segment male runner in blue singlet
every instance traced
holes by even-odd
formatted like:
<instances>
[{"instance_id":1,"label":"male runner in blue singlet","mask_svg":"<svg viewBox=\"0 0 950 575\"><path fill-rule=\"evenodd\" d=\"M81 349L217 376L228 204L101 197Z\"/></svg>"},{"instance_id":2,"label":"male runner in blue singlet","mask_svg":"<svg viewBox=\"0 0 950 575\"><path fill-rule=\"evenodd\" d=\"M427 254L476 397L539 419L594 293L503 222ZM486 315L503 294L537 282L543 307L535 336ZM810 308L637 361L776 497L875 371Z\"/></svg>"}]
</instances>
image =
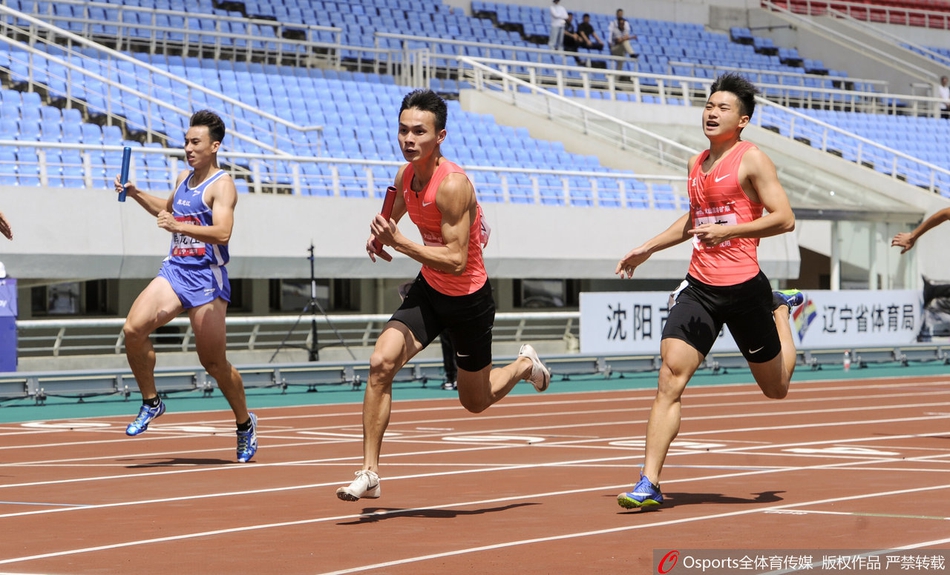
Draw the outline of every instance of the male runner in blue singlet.
<instances>
[{"instance_id":1,"label":"male runner in blue singlet","mask_svg":"<svg viewBox=\"0 0 950 575\"><path fill-rule=\"evenodd\" d=\"M132 305L123 328L127 358L143 398L139 414L126 430L127 435L134 436L146 431L150 422L164 413L166 407L157 393L154 378L155 352L149 338L150 334L187 310L195 336L196 350L201 364L214 379L233 410L237 425L237 458L239 462L248 462L257 451L256 416L247 410L242 378L236 369L227 361L225 316L230 296L230 287L225 266L229 261L228 246L233 226L233 212L238 198L232 178L219 168L216 155L225 134L225 127L220 116L205 109L192 115L185 139L185 156L191 170L183 170L178 176L175 192L166 198L143 193L130 182L124 182L126 193L156 218L159 227L172 233L171 248L156 278L145 288ZM114 182L117 193L123 189L118 175Z\"/></svg>"}]
</instances>

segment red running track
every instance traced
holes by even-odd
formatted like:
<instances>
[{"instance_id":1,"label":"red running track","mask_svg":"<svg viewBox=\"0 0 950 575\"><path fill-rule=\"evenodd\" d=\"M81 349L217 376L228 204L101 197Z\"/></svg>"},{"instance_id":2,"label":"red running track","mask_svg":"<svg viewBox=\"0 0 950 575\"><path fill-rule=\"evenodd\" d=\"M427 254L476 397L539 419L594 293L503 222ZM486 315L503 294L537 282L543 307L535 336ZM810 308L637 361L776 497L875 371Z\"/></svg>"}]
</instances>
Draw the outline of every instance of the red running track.
<instances>
[{"instance_id":1,"label":"red running track","mask_svg":"<svg viewBox=\"0 0 950 575\"><path fill-rule=\"evenodd\" d=\"M384 446L381 499L346 503L334 497L336 487L349 482L361 461L359 404L260 409L260 451L250 464L236 464L230 413L167 413L142 436L127 439L123 431L129 417L1 425L0 439L0 572L59 574L126 573L451 574L653 573L653 549L932 549L950 547L950 382L932 378L796 383L788 399L770 402L752 385L692 388L685 394L683 427L668 459L661 484L668 503L653 511L626 511L614 499L636 478L653 390L512 396L480 415L467 414L454 399L397 402Z\"/></svg>"}]
</instances>

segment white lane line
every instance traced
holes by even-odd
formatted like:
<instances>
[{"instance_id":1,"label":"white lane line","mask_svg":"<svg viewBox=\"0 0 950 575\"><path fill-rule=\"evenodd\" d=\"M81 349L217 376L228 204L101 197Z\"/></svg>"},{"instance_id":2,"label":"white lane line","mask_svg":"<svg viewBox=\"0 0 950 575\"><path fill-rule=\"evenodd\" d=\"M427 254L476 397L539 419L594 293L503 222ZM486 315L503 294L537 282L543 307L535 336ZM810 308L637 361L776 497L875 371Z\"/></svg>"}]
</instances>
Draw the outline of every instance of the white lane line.
<instances>
[{"instance_id":1,"label":"white lane line","mask_svg":"<svg viewBox=\"0 0 950 575\"><path fill-rule=\"evenodd\" d=\"M799 429L815 427L834 426L913 421L924 419L919 416L914 417L855 421L846 421L778 426L765 426L702 431L681 433L682 437L695 434L707 435L712 434L786 429ZM744 419L759 417L778 418L776 417L811 415L830 413L836 414L845 411L892 411L899 408L915 408L944 404L922 403L901 405L874 406L859 408L774 411L740 414ZM53 448L91 444L102 445L132 441L158 441L191 437L202 437L202 435L171 434L163 435L152 434L148 436L131 440L127 438L94 441L80 441L32 445L0 447L0 451L7 449L33 450L43 448ZM501 433L538 432L546 430L585 428L625 425L642 425L642 420L630 420L572 424L523 427L494 430ZM461 417L444 419L403 422L394 425L393 433L406 426L415 426L437 422L442 423L458 423L466 419ZM581 413L600 415L616 412L629 414L629 409L582 412L575 411L537 415L532 417L548 417L575 416ZM690 421L709 421L725 419L736 419L738 414L701 416L690 417ZM44 461L2 463L0 467L47 462L60 462L68 460L48 460ZM950 419L950 414L928 416L929 419ZM515 418L522 420L527 416L503 416L504 420ZM491 420L492 416L480 416L479 421ZM161 432L161 427L157 426L155 430ZM340 426L328 429L340 430ZM266 437L266 430L261 435ZM100 459L108 459L107 455Z\"/></svg>"},{"instance_id":2,"label":"white lane line","mask_svg":"<svg viewBox=\"0 0 950 575\"><path fill-rule=\"evenodd\" d=\"M0 489L90 482L104 480L136 479L142 477L188 473L203 473L244 469L264 469L267 465L238 465L234 464L194 469L180 469L165 471L111 475L96 477L76 478L0 485ZM715 453L731 453L846 443L850 441L879 441L917 437L926 437L932 434L897 436L877 436L809 442L802 442L732 447L715 450ZM733 432L762 431L777 429L820 427L827 427L833 425L873 425L885 423L920 422L920 417L842 422L834 424L824 422L791 426L784 426L745 428ZM455 449L451 447L434 450L422 450L388 455L386 459L446 453L470 452L495 449L504 449L517 447L509 445L496 445ZM0 464L0 468L10 466L24 466L55 463L82 462L100 460L114 461L117 456L105 456L94 458L80 458L65 460L54 460L8 464ZM205 453L225 450L223 448L214 450L168 452L162 453L148 453L119 456L123 459L147 458L153 460L158 457L166 457L194 453ZM269 465L281 465L312 464L320 462L334 462L359 461L359 455L343 457L295 461ZM573 428L578 426L538 427L499 430L508 433L547 430L563 428ZM724 433L730 430L710 430L702 432L679 434L682 438L698 435L711 435ZM280 446L266 446L270 449L281 447L300 447L306 444L294 443ZM547 448L556 447L559 443L568 444L577 442L566 441L564 442L550 442ZM618 425L615 423L603 423L598 425ZM391 443L400 443L398 438ZM325 445L325 443L316 443L313 445ZM630 439L627 437L614 439Z\"/></svg>"},{"instance_id":3,"label":"white lane line","mask_svg":"<svg viewBox=\"0 0 950 575\"><path fill-rule=\"evenodd\" d=\"M844 382L834 379L801 381L793 379L794 390L804 393L822 393L861 390L861 400L895 395L891 393L879 396L867 394L873 390L891 391L902 388L918 388L922 387L945 388L946 391L934 391L930 393L950 393L950 383L945 376L933 375L917 376L902 376L872 377L859 381ZM652 400L656 387L645 388L612 390L584 390L560 393L541 399L531 395L511 395L503 402L493 406L492 410L553 405L576 405L584 403L613 403L620 401L647 399ZM692 399L743 396L761 398L761 394L751 379L746 382L720 384L690 388L688 397ZM319 410L330 408L354 408L351 412L318 413L295 415L276 415L274 419L317 419L359 416L361 405L360 401L329 404L307 404L267 408L275 410L311 408ZM445 402L447 397L432 398L398 399L398 403L416 403ZM119 419L125 421L135 413L127 415L94 416L86 418L65 418L69 421L79 421L85 419ZM221 416L227 410L215 409L180 412L192 415L208 415ZM406 408L403 413L442 411L445 406ZM830 401L837 398L824 396L819 398L787 398L782 402L811 401ZM0 422L0 432L10 426L19 429L21 422ZM589 398L598 394L622 395L622 397ZM230 419L211 419L210 423L226 423ZM852 395L842 399L855 399ZM573 399L580 395L584 399ZM906 397L906 393L896 395ZM571 399L553 399L566 397Z\"/></svg>"},{"instance_id":4,"label":"white lane line","mask_svg":"<svg viewBox=\"0 0 950 575\"><path fill-rule=\"evenodd\" d=\"M33 515L41 515L74 511L81 509L92 510L133 506L151 503L155 504L238 496L242 496L338 486L347 480L339 481L226 492L220 492L176 497L160 498L154 498L138 501L128 501L103 504L92 504L77 508L48 509L14 513L0 514L0 519ZM421 473L384 478L388 482L402 480L450 476L477 473L495 472L544 467L555 467L607 461L614 461L615 457L556 462L507 465L497 465L485 468L463 469L430 473ZM625 487L621 485L616 488Z\"/></svg>"},{"instance_id":5,"label":"white lane line","mask_svg":"<svg viewBox=\"0 0 950 575\"><path fill-rule=\"evenodd\" d=\"M950 484L945 485L853 495L780 505L759 509L753 509L621 527L571 533L553 536L527 539L408 558L387 562L360 566L349 569L323 573L322 575L342 575L447 557L462 555L510 547L615 533L716 519L728 518L757 513L878 497L876 498L950 489ZM304 525L365 517L364 513L261 524L206 531L60 551L0 560L0 565L17 563L167 542L187 540L254 531ZM375 514L380 516L397 515L427 510L490 504L522 500L528 498L535 499L622 488L625 486L600 486L592 488L552 492L430 506L422 508L379 512Z\"/></svg>"},{"instance_id":6,"label":"white lane line","mask_svg":"<svg viewBox=\"0 0 950 575\"><path fill-rule=\"evenodd\" d=\"M921 519L943 521L950 521L950 517L913 514L906 514L884 513L831 511L813 510L805 510L783 511L775 511L769 513L799 515L824 515L841 516L864 517L880 518L899 519L912 519L916 520Z\"/></svg>"},{"instance_id":7,"label":"white lane line","mask_svg":"<svg viewBox=\"0 0 950 575\"><path fill-rule=\"evenodd\" d=\"M627 407L615 409L578 411L577 405L604 403L615 404L619 402L650 400L651 396L643 398L631 397L566 401L539 401L519 404L501 403L493 406L493 413L479 415L479 421L485 421L532 417L555 417L578 414L629 413L631 408ZM47 420L43 422L26 422L18 425L18 433L0 433L0 436L41 433L46 434L62 431L71 423L79 427L88 427L83 422L87 419L105 420L112 430L124 429L125 422L108 422L109 417L97 417L60 420ZM777 404L759 402L762 393L755 391L735 391L737 392L692 393L687 396L691 402L703 397L718 399L731 396L747 396L754 401L690 404L690 409L760 406ZM553 405L567 405L575 408L569 411L531 414L492 415L506 407L545 407ZM939 403L889 404L850 408L843 408L863 411L950 405L950 402ZM844 401L853 400L854 396L822 397L813 398L789 398L776 405L788 407L801 403ZM842 409L791 411L763 411L759 413L742 412L743 417L811 414L842 411ZM313 419L344 416L350 416L354 414L310 415L268 417L265 421L277 421L295 419ZM444 413L445 406L401 409L400 414L423 413ZM863 401L874 399L907 398L907 393L887 393L874 395L865 394L857 398ZM422 421L416 422L402 422L398 425L420 424L427 425L436 422L455 422L468 421L465 416ZM0 450L51 447L81 444L85 442L64 444L0 446ZM190 425L225 425L227 420L206 420L202 419ZM45 424L54 428L23 431L23 426ZM734 418L736 413L717 416L706 416L701 419ZM340 425L311 428L315 431L340 429ZM149 432L162 431L164 425L156 424ZM893 384L885 388L891 391L900 385ZM187 412L204 416L205 412ZM919 386L919 384L904 384L904 386ZM852 388L831 388L835 390L844 390ZM943 392L931 393L931 397L936 394L949 393ZM178 437L170 434L167 438ZM650 409L646 405L640 409Z\"/></svg>"},{"instance_id":8,"label":"white lane line","mask_svg":"<svg viewBox=\"0 0 950 575\"><path fill-rule=\"evenodd\" d=\"M739 516L757 512L756 510L743 511L655 523L645 525L641 524L630 526L575 533L516 541L427 555L367 565L329 572L324 572L317 575L346 575L401 565L488 551L525 545L594 536L657 527L687 523L709 519L716 519ZM931 547L947 543L950 539L943 539L896 547L895 550L906 550L925 547ZM775 575L798 571L785 571L769 572ZM882 550L868 554L877 554L890 550ZM815 503L831 502L839 500L820 501Z\"/></svg>"},{"instance_id":9,"label":"white lane line","mask_svg":"<svg viewBox=\"0 0 950 575\"><path fill-rule=\"evenodd\" d=\"M0 514L0 519L26 516L132 506L144 504L168 503L194 500L213 499L222 497L241 496L328 487L339 484L340 482L321 483L228 492L223 492L137 501L128 501L105 504L91 504L79 507L36 510L16 513ZM478 473L497 472L544 467L563 467L611 462L616 462L618 457L610 457L538 463L493 466L428 473L419 473L385 478L388 481L440 477ZM861 467L890 462L892 458L872 458L859 461L849 461L808 466L789 466L762 468L709 476L666 481L664 484L739 477L793 471L835 469ZM944 457L940 455L930 455L904 459L904 462L919 462ZM499 446L486 449L507 449L515 447ZM270 464L262 467L284 466L288 464ZM175 472L162 472L155 475L167 475ZM232 466L238 470L245 466ZM455 452L461 450L449 450Z\"/></svg>"},{"instance_id":10,"label":"white lane line","mask_svg":"<svg viewBox=\"0 0 950 575\"><path fill-rule=\"evenodd\" d=\"M950 538L942 539L915 543L889 549L883 549L862 553L861 556L876 556L895 551L902 551L932 547L936 547L950 542ZM812 567L821 565L821 563L815 562L810 567L802 566L796 568L773 571L763 575L780 575L799 572L806 570L812 571Z\"/></svg>"}]
</instances>

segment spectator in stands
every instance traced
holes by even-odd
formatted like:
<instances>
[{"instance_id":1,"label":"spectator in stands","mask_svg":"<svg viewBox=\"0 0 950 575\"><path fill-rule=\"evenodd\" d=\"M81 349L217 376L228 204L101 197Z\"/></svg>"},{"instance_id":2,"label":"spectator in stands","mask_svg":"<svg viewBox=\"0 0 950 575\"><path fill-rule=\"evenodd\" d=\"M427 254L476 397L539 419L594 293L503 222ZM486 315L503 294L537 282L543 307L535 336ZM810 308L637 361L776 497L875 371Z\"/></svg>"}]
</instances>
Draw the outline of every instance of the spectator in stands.
<instances>
[{"instance_id":1,"label":"spectator in stands","mask_svg":"<svg viewBox=\"0 0 950 575\"><path fill-rule=\"evenodd\" d=\"M565 21L563 32L563 49L566 51L576 52L580 44L581 46L580 38L575 29L573 18L573 13L569 12L566 20Z\"/></svg>"},{"instance_id":2,"label":"spectator in stands","mask_svg":"<svg viewBox=\"0 0 950 575\"><path fill-rule=\"evenodd\" d=\"M688 190L691 208L668 229L627 253L618 263L614 273L628 279L653 253L692 240L693 249L687 278L671 295L668 317L662 333L660 352L662 360L657 391L646 428L645 459L638 482L632 491L619 494L617 503L626 508L656 506L664 501L658 484L667 452L681 425L680 400L687 384L705 358L725 323L729 328L758 385L767 397L778 399L786 397L797 356L789 322L791 308L803 304L804 296L798 289L775 293L756 261L759 239L793 231L796 220L771 159L754 145L741 140L741 133L754 113L756 89L746 78L729 72L714 80L702 117L702 127L710 148L689 160Z\"/></svg>"},{"instance_id":3,"label":"spectator in stands","mask_svg":"<svg viewBox=\"0 0 950 575\"><path fill-rule=\"evenodd\" d=\"M523 345L516 360L503 367L493 369L491 347L495 306L482 255L483 244L487 243L487 232L472 184L462 169L441 155L441 144L446 136L447 104L431 90L415 90L403 99L399 113L397 141L407 163L398 169L394 184L398 190L390 220L378 214L371 222L371 233L365 245L369 259L391 261L390 248L423 264L407 295L379 336L370 359L370 370L363 402L363 465L355 480L336 491L338 498L348 501L380 497L379 454L391 411L393 379L398 371L440 334L448 334L456 350L458 392L462 406L477 414L506 396L522 378L530 381L539 392L549 388L550 374L531 345ZM401 233L397 225L406 214L418 228L424 243L417 243ZM384 246L378 252L374 241Z\"/></svg>"},{"instance_id":4,"label":"spectator in stands","mask_svg":"<svg viewBox=\"0 0 950 575\"><path fill-rule=\"evenodd\" d=\"M0 213L0 233L8 239L12 240L13 235L12 228L9 223L4 214Z\"/></svg>"},{"instance_id":5,"label":"spectator in stands","mask_svg":"<svg viewBox=\"0 0 950 575\"><path fill-rule=\"evenodd\" d=\"M608 39L610 46L610 51L613 56L629 56L637 59L637 55L629 41L638 37L632 33L631 26L627 20L623 18L624 11L621 9L616 10L616 19L611 22L608 29ZM618 59L616 67L618 70L623 68L623 62Z\"/></svg>"},{"instance_id":6,"label":"spectator in stands","mask_svg":"<svg viewBox=\"0 0 950 575\"><path fill-rule=\"evenodd\" d=\"M948 85L948 76L942 76L940 80L940 84L938 87L938 96L941 101L941 118L950 118L950 85Z\"/></svg>"},{"instance_id":7,"label":"spectator in stands","mask_svg":"<svg viewBox=\"0 0 950 575\"><path fill-rule=\"evenodd\" d=\"M215 112L203 110L192 115L189 128L185 135L185 157L191 170L183 170L178 176L175 190L166 198L141 192L132 182L121 182L118 175L114 181L116 192L122 192L124 183L127 196L135 200L150 214L156 217L158 227L171 233L171 248L156 278L146 287L132 304L123 329L127 358L143 399L139 414L126 428L127 435L134 436L146 431L150 423L165 412L165 406L157 392L154 379L155 353L149 335L184 311L188 313L194 334L197 353L201 364L216 381L234 413L237 425L237 460L242 463L250 460L257 450L256 415L248 412L242 378L226 357L226 313L230 297L230 287L225 266L229 261L228 246L232 231L237 194L232 178L219 167L216 155L225 134L225 124Z\"/></svg>"},{"instance_id":8,"label":"spectator in stands","mask_svg":"<svg viewBox=\"0 0 950 575\"><path fill-rule=\"evenodd\" d=\"M580 43L589 49L598 51L603 50L604 46L603 42L597 34L590 22L590 14L585 13L582 18L582 22L577 25L577 32L580 37Z\"/></svg>"},{"instance_id":9,"label":"spectator in stands","mask_svg":"<svg viewBox=\"0 0 950 575\"><path fill-rule=\"evenodd\" d=\"M562 50L564 41L564 27L568 17L567 9L560 5L560 0L553 0L553 4L549 7L551 19L549 41L549 47L553 50Z\"/></svg>"}]
</instances>

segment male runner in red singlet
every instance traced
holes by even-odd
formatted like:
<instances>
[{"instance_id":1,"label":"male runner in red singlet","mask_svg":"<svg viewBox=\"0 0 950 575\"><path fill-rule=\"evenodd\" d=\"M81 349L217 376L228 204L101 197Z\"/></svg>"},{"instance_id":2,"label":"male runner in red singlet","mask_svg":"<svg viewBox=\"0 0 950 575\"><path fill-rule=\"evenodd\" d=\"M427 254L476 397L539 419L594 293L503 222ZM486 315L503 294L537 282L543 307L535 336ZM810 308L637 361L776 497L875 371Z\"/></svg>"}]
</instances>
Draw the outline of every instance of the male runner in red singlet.
<instances>
[{"instance_id":1,"label":"male runner in red singlet","mask_svg":"<svg viewBox=\"0 0 950 575\"><path fill-rule=\"evenodd\" d=\"M441 333L450 338L456 351L458 392L461 405L471 412L480 413L507 395L521 379L529 380L538 391L544 391L550 383L550 375L531 346L525 343L515 361L501 368L492 368L491 342L495 307L482 256L483 228L474 188L462 169L442 156L440 146L446 135L447 107L443 99L430 90L415 90L405 97L399 111L398 141L407 163L399 169L394 182L398 192L390 221L378 214L371 224L371 234L366 244L367 255L376 262L376 255L389 262L393 258L384 248L389 247L421 263L422 269L405 296L404 301L381 332L370 360L370 371L363 403L363 466L354 481L336 491L338 498L348 501L380 497L378 466L382 440L390 418L394 375ZM397 224L406 213L422 234L422 245L402 236ZM374 239L385 246L378 254L373 247Z\"/></svg>"},{"instance_id":2,"label":"male runner in red singlet","mask_svg":"<svg viewBox=\"0 0 950 575\"><path fill-rule=\"evenodd\" d=\"M134 436L146 431L150 422L164 413L166 407L157 392L154 379L155 352L148 335L187 310L195 338L196 351L202 366L214 378L233 411L237 426L237 460L246 463L257 451L256 416L247 410L242 377L226 358L226 333L225 318L230 295L230 287L225 266L229 262L228 245L233 227L233 214L238 198L232 178L218 166L216 155L225 134L225 126L219 115L207 110L193 113L185 139L185 157L192 170L184 170L178 175L176 188L167 198L141 192L132 182L114 181L116 191L121 193L124 183L128 197L136 200L147 212L156 217L158 227L172 233L171 248L156 278L143 290L132 305L123 328L127 359L143 398L139 414L126 429L127 435Z\"/></svg>"},{"instance_id":3,"label":"male runner in red singlet","mask_svg":"<svg viewBox=\"0 0 950 575\"><path fill-rule=\"evenodd\" d=\"M671 296L671 308L661 341L662 364L658 379L658 388L647 426L645 458L639 481L632 491L618 495L618 504L628 509L662 504L659 480L666 454L681 425L681 394L711 348L724 323L728 326L762 391L768 398L781 399L787 394L797 355L789 325L789 311L804 302L804 295L796 289L773 293L769 281L757 266L758 239L793 231L796 220L771 159L752 144L741 140L741 132L754 113L756 87L738 74L724 74L714 82L702 116L703 130L710 143L709 149L690 159L688 187L691 208L667 230L627 253L618 263L615 273L626 279L655 252L692 239L694 248L687 278Z\"/></svg>"}]
</instances>

